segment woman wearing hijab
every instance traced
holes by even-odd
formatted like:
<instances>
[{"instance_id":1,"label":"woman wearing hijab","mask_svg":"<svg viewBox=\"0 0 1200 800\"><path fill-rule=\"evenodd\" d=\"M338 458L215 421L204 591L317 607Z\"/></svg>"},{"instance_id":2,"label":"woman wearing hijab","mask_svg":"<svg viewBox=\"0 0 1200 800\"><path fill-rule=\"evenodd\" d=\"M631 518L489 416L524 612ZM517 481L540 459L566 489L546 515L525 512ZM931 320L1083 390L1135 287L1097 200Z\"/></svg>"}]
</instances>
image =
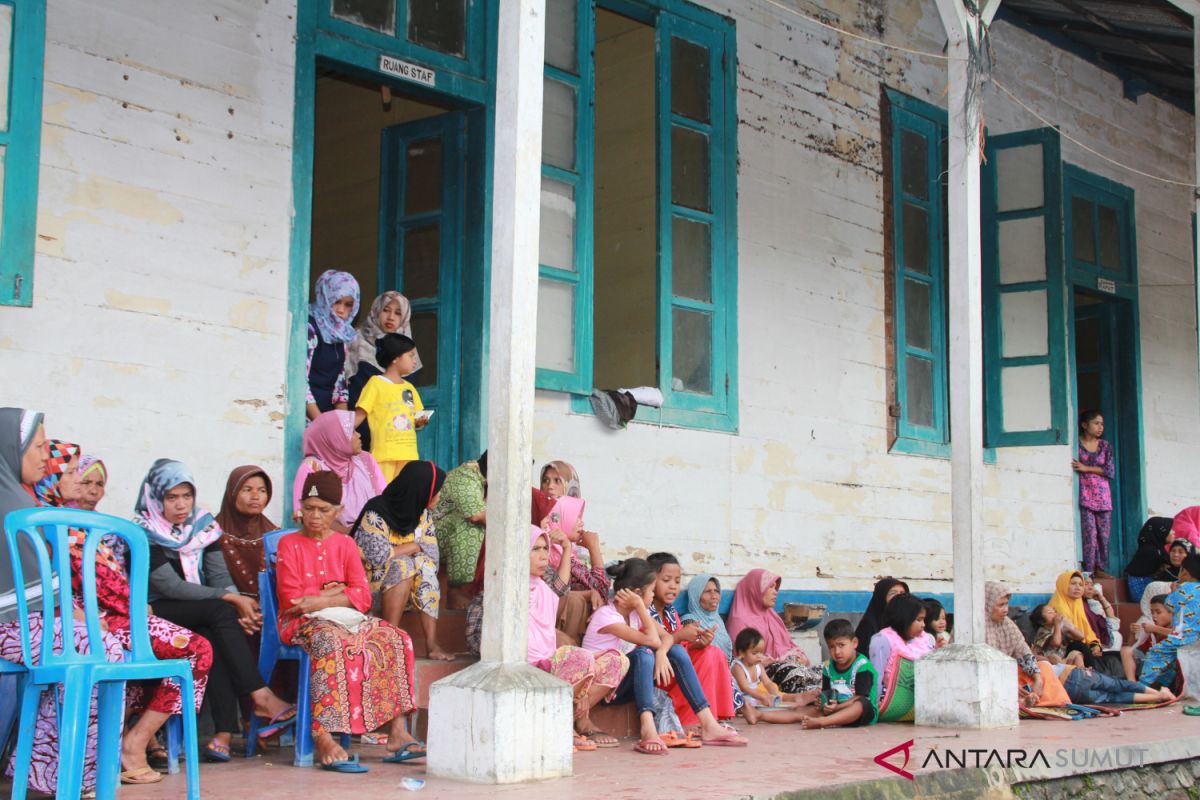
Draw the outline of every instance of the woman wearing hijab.
<instances>
[{"instance_id":1,"label":"woman wearing hijab","mask_svg":"<svg viewBox=\"0 0 1200 800\"><path fill-rule=\"evenodd\" d=\"M47 445L41 413L15 408L0 408L0 526L10 512L42 505L35 495L33 487L44 477L47 460ZM32 546L22 537L18 546L26 583L24 587L15 587L10 553L7 546L0 547L0 659L22 663L21 629L15 591L24 591L29 601L29 633L32 652L39 651L45 629L41 608L39 567ZM58 730L57 703L49 693L43 693L35 725L32 758L29 768L28 787L41 793L56 794L58 772ZM82 789L88 792L95 787L96 719L94 703L89 719ZM118 662L124 658L118 637L103 633L103 644L108 660ZM81 619L74 624L75 647L82 653L90 650L87 630ZM6 697L16 697L16 675L0 675L0 691ZM67 499L76 500L77 473L72 472L60 488ZM61 624L57 619L53 626L55 649L61 647ZM128 770L137 766L122 757ZM12 725L12 715L0 723Z\"/></svg>"},{"instance_id":2,"label":"woman wearing hijab","mask_svg":"<svg viewBox=\"0 0 1200 800\"><path fill-rule=\"evenodd\" d=\"M795 646L788 628L774 608L781 582L781 577L759 567L748 572L736 585L726 627L730 638L736 640L738 634L745 628L754 628L762 634L765 644L763 663L769 678L779 686L782 693L799 694L819 689L821 681L821 668L812 666L803 651Z\"/></svg>"},{"instance_id":3,"label":"woman wearing hijab","mask_svg":"<svg viewBox=\"0 0 1200 800\"><path fill-rule=\"evenodd\" d=\"M235 468L229 476L224 497L216 520L222 531L220 542L231 578L241 594L258 600L258 576L264 569L263 536L277 528L263 513L272 496L272 486L269 476L260 466L248 465Z\"/></svg>"},{"instance_id":4,"label":"woman wearing hijab","mask_svg":"<svg viewBox=\"0 0 1200 800\"><path fill-rule=\"evenodd\" d=\"M357 336L347 349L345 376L347 380L349 397L348 408L354 409L366 383L374 376L383 374L384 370L379 364L376 349L379 340L391 333L398 333L411 339L411 307L407 298L398 291L388 291L377 297L372 304L364 320L357 330ZM364 449L370 450L370 435L369 426L365 421L358 428L363 440ZM413 371L401 377L406 377L420 370L422 365L419 356L415 352Z\"/></svg>"},{"instance_id":5,"label":"woman wearing hijab","mask_svg":"<svg viewBox=\"0 0 1200 800\"><path fill-rule=\"evenodd\" d=\"M302 488L301 530L280 538L277 555L277 590L280 609L280 637L283 643L301 647L310 656L313 739L317 758L326 770L363 773L367 770L339 746L332 733L362 734L382 729L388 733L386 762L399 762L425 756L424 747L406 731L405 717L414 710L414 653L408 633L368 614L373 602L358 548L349 537L336 531L332 524L341 500L341 479L326 470L308 476Z\"/></svg>"},{"instance_id":6,"label":"woman wearing hijab","mask_svg":"<svg viewBox=\"0 0 1200 800\"><path fill-rule=\"evenodd\" d=\"M448 473L434 517L442 561L445 565L452 595L462 593L462 586L473 580L484 537L486 522L486 484L487 454L485 451L478 460L465 462Z\"/></svg>"},{"instance_id":7,"label":"woman wearing hijab","mask_svg":"<svg viewBox=\"0 0 1200 800\"><path fill-rule=\"evenodd\" d=\"M432 512L439 500L439 494L447 474L430 461L407 462L380 496L368 501L350 532L361 551L372 592L381 595L382 619L397 627L410 601L418 609L429 658L448 661L455 659L438 645L436 631L440 602L438 575L439 552Z\"/></svg>"},{"instance_id":8,"label":"woman wearing hijab","mask_svg":"<svg viewBox=\"0 0 1200 800\"><path fill-rule=\"evenodd\" d=\"M308 475L317 471L331 471L342 481L343 498L335 525L339 531L348 532L368 500L381 494L387 485L381 469L371 454L363 450L361 437L354 429L354 411L336 410L322 414L305 429L304 440L304 456L293 483L293 514L299 514L303 486Z\"/></svg>"},{"instance_id":9,"label":"woman wearing hijab","mask_svg":"<svg viewBox=\"0 0 1200 800\"><path fill-rule=\"evenodd\" d=\"M716 577L706 574L701 574L692 578L686 588L687 606L682 619L684 625L693 622L703 629L713 631L713 639L710 646L719 648L725 655L727 661L731 661L733 657L732 641L719 612L721 596L720 584Z\"/></svg>"},{"instance_id":10,"label":"woman wearing hijab","mask_svg":"<svg viewBox=\"0 0 1200 800\"><path fill-rule=\"evenodd\" d=\"M356 279L348 273L335 270L327 270L319 276L314 290L315 301L310 305L307 328L307 366L308 384L306 413L310 420L315 420L319 414L335 409L347 409L348 393L346 374L346 345L354 340L357 334L352 322L359 309L360 291Z\"/></svg>"},{"instance_id":11,"label":"woman wearing hijab","mask_svg":"<svg viewBox=\"0 0 1200 800\"><path fill-rule=\"evenodd\" d=\"M187 467L180 462L162 458L153 463L139 491L133 520L146 531L150 547L150 600L157 615L208 639L214 652L206 689L216 733L201 755L208 761L229 762L231 734L239 730L238 697L249 696L255 703L255 712L269 719L259 735L270 736L294 722L295 708L276 696L262 681L248 637L260 630L262 620L257 601L238 592L228 571L220 541L222 531L213 516L196 504L196 483Z\"/></svg>"},{"instance_id":12,"label":"woman wearing hijab","mask_svg":"<svg viewBox=\"0 0 1200 800\"><path fill-rule=\"evenodd\" d=\"M855 631L859 653L869 657L869 645L872 637L885 626L885 611L889 602L898 595L909 593L908 585L902 581L891 577L884 577L877 581L867 608Z\"/></svg>"},{"instance_id":13,"label":"woman wearing hijab","mask_svg":"<svg viewBox=\"0 0 1200 800\"><path fill-rule=\"evenodd\" d=\"M169 717L182 711L182 696L177 685L168 679L148 684L128 683L126 691L129 706L138 714L137 722L122 738L122 782L128 784L157 783L163 778L152 767L166 768L168 753L157 741L156 734ZM116 637L125 651L133 649L130 628L130 592L124 557L124 541L114 537L105 537L97 546L95 565L96 599L102 623L109 635ZM201 636L151 613L148 617L148 632L153 654L160 659L183 659L189 661L193 675L195 708L200 710L212 661L212 650L208 641ZM94 509L103 495L104 482L87 486L87 478L106 474L102 460L81 455L71 463L47 463L48 474L39 484L47 505ZM76 607L83 607L82 579L85 536L83 531L72 530L70 548L72 592ZM73 470L79 477L81 494L79 499L67 500L60 490L60 482ZM75 447L51 440L51 452ZM116 542L122 544L120 557L113 547Z\"/></svg>"},{"instance_id":14,"label":"woman wearing hijab","mask_svg":"<svg viewBox=\"0 0 1200 800\"><path fill-rule=\"evenodd\" d=\"M1015 622L1007 616L1012 591L1005 584L998 582L985 582L985 640L987 644L1017 661L1020 682L1022 687L1019 692L1021 705L1036 706L1041 699L1046 683L1050 681L1057 682L1049 663L1036 659Z\"/></svg>"}]
</instances>

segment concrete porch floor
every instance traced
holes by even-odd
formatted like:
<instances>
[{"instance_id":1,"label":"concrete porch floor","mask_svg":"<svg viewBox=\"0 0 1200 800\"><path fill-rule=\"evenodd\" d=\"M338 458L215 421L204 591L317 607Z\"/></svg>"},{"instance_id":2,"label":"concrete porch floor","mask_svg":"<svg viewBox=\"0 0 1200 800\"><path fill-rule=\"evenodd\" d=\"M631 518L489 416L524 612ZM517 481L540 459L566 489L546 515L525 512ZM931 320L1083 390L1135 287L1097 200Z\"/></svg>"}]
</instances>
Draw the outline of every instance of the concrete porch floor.
<instances>
[{"instance_id":1,"label":"concrete porch floor","mask_svg":"<svg viewBox=\"0 0 1200 800\"><path fill-rule=\"evenodd\" d=\"M769 798L798 793L840 797L983 796L991 785L1091 773L1128 765L1139 748L1145 764L1200 757L1200 717L1183 716L1181 703L1166 708L1124 713L1121 717L1078 722L1024 721L1016 728L979 732L888 724L869 728L807 731L795 725L742 727L752 744L746 748L673 749L666 758L636 754L629 739L620 748L575 754L575 777L534 784L484 786L430 778L419 794L427 800L485 797L540 799L660 797L681 800L744 797ZM382 748L353 746L370 769L368 774L348 775L290 766L290 750L272 749L252 760L237 758L228 764L201 766L202 794L208 798L226 798L267 790L274 799L350 796L365 798L405 796L400 780L408 776L425 778L423 763L396 765L379 764ZM932 749L940 755L970 749L1044 751L1050 766L1027 770L922 768ZM176 800L186 793L182 772L153 787L123 787L125 800ZM908 769L918 777L912 782L875 764L874 756L911 740L913 744ZM902 753L887 759L898 766L903 764Z\"/></svg>"}]
</instances>

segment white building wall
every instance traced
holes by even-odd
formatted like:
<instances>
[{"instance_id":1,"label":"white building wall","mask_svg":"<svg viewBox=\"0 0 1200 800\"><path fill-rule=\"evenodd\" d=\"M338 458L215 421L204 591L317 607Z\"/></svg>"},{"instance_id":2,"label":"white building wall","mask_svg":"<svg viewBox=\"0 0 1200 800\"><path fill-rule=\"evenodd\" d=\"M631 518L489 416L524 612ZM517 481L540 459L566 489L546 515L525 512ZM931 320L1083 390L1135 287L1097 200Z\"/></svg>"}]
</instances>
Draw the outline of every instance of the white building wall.
<instances>
[{"instance_id":1,"label":"white building wall","mask_svg":"<svg viewBox=\"0 0 1200 800\"><path fill-rule=\"evenodd\" d=\"M230 466L259 462L277 476L281 471L286 351L295 13L295 0L176 2L156 0L48 0L37 250L33 308L0 307L1 403L45 410L49 435L81 443L105 460L111 471L110 494L101 509L127 516L142 476L155 457L173 457L188 463L198 476L200 502L217 510Z\"/></svg>"},{"instance_id":2,"label":"white building wall","mask_svg":"<svg viewBox=\"0 0 1200 800\"><path fill-rule=\"evenodd\" d=\"M736 20L738 45L739 360L740 432L735 435L634 425L612 433L589 416L571 414L563 396L539 392L536 457L570 459L582 474L589 526L601 532L611 557L664 549L677 552L689 573L702 569L731 578L754 566L768 566L785 576L785 589L866 590L876 575L892 574L909 580L915 590L949 590L950 564L949 461L888 453L882 160L879 108L880 82L945 108L945 64L840 36L763 0L729 5L704 3ZM1135 188L1137 197L1147 488L1150 511L1169 514L1197 499L1188 455L1200 436L1188 191L1128 174L1063 141L1063 159ZM1164 176L1192 175L1192 116L1152 97L1126 102L1118 79L1004 22L993 30L995 76L1038 112L1090 146ZM1075 551L1075 493L1069 446L1001 449L984 474L987 573L1025 591L1048 591L1056 574L1071 565ZM939 54L945 41L934 3L923 0L801 0L793 5L861 35ZM992 134L1044 125L991 88L983 104Z\"/></svg>"}]
</instances>

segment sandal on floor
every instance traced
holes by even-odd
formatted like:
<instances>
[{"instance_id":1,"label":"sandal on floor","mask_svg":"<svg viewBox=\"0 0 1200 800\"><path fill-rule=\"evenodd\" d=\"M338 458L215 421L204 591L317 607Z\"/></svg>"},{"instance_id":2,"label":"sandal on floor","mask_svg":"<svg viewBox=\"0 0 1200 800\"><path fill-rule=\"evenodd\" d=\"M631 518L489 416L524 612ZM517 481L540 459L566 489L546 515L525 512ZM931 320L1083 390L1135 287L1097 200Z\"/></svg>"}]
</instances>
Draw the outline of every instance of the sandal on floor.
<instances>
[{"instance_id":1,"label":"sandal on floor","mask_svg":"<svg viewBox=\"0 0 1200 800\"><path fill-rule=\"evenodd\" d=\"M691 733L685 734L679 731L669 731L665 733L660 733L660 738L665 745L669 748L683 747L686 748L699 748L703 746L701 741Z\"/></svg>"},{"instance_id":2,"label":"sandal on floor","mask_svg":"<svg viewBox=\"0 0 1200 800\"><path fill-rule=\"evenodd\" d=\"M620 743L617 738L597 728L590 729L592 730L578 732L579 735L587 738L599 748L613 748L618 747Z\"/></svg>"},{"instance_id":3,"label":"sandal on floor","mask_svg":"<svg viewBox=\"0 0 1200 800\"><path fill-rule=\"evenodd\" d=\"M1200 716L1200 705L1195 706L1185 706L1183 709L1183 714L1191 716Z\"/></svg>"},{"instance_id":4,"label":"sandal on floor","mask_svg":"<svg viewBox=\"0 0 1200 800\"><path fill-rule=\"evenodd\" d=\"M593 751L597 749L597 745L586 737L578 734L573 735L573 749L575 752L588 751Z\"/></svg>"},{"instance_id":5,"label":"sandal on floor","mask_svg":"<svg viewBox=\"0 0 1200 800\"><path fill-rule=\"evenodd\" d=\"M657 756L664 756L668 755L668 751L665 745L661 741L651 740L640 740L634 746L635 751L642 754Z\"/></svg>"},{"instance_id":6,"label":"sandal on floor","mask_svg":"<svg viewBox=\"0 0 1200 800\"><path fill-rule=\"evenodd\" d=\"M160 744L154 743L146 749L146 756L149 766L154 769L167 769L169 765L169 754L167 749Z\"/></svg>"},{"instance_id":7,"label":"sandal on floor","mask_svg":"<svg viewBox=\"0 0 1200 800\"><path fill-rule=\"evenodd\" d=\"M707 746L740 747L744 747L748 745L748 741L742 737L735 734L727 734L722 736L711 739L702 740L703 744Z\"/></svg>"},{"instance_id":8,"label":"sandal on floor","mask_svg":"<svg viewBox=\"0 0 1200 800\"><path fill-rule=\"evenodd\" d=\"M209 742L203 750L201 754L203 760L210 763L225 763L231 761L231 754L230 747L215 741Z\"/></svg>"},{"instance_id":9,"label":"sandal on floor","mask_svg":"<svg viewBox=\"0 0 1200 800\"><path fill-rule=\"evenodd\" d=\"M423 742L409 742L404 745L398 750L391 753L381 760L385 763L400 763L427 757L426 747ZM420 752L414 752L416 748L420 748Z\"/></svg>"},{"instance_id":10,"label":"sandal on floor","mask_svg":"<svg viewBox=\"0 0 1200 800\"><path fill-rule=\"evenodd\" d=\"M259 739L270 738L296 724L296 708L294 705L285 709L262 724L258 731Z\"/></svg>"},{"instance_id":11,"label":"sandal on floor","mask_svg":"<svg viewBox=\"0 0 1200 800\"><path fill-rule=\"evenodd\" d=\"M164 779L163 775L147 766L131 770L119 772L119 777L120 783L124 785L137 785L154 784L160 782Z\"/></svg>"},{"instance_id":12,"label":"sandal on floor","mask_svg":"<svg viewBox=\"0 0 1200 800\"><path fill-rule=\"evenodd\" d=\"M368 767L359 763L359 756L356 754L347 759L334 761L330 763L323 763L319 766L324 770L350 774L356 774L365 773L369 771Z\"/></svg>"}]
</instances>

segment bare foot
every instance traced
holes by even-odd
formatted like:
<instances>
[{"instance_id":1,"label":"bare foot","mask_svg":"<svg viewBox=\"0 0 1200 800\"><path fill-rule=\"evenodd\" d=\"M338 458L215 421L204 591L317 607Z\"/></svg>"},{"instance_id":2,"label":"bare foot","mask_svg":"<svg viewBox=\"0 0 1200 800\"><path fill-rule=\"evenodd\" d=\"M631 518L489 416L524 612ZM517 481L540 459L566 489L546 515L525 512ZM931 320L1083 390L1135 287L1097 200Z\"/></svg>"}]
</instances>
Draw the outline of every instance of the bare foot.
<instances>
[{"instance_id":1,"label":"bare foot","mask_svg":"<svg viewBox=\"0 0 1200 800\"><path fill-rule=\"evenodd\" d=\"M1170 689L1166 687L1163 687L1158 690L1160 697L1163 702L1169 702L1173 701L1177 698Z\"/></svg>"},{"instance_id":2,"label":"bare foot","mask_svg":"<svg viewBox=\"0 0 1200 800\"><path fill-rule=\"evenodd\" d=\"M800 722L802 728L809 729L818 729L827 727L827 720L823 717L803 717Z\"/></svg>"},{"instance_id":3,"label":"bare foot","mask_svg":"<svg viewBox=\"0 0 1200 800\"><path fill-rule=\"evenodd\" d=\"M443 650L439 647L435 646L430 648L427 654L428 659L443 661L455 661L455 656Z\"/></svg>"},{"instance_id":4,"label":"bare foot","mask_svg":"<svg viewBox=\"0 0 1200 800\"><path fill-rule=\"evenodd\" d=\"M756 725L760 717L760 713L747 702L740 710L746 721L751 725Z\"/></svg>"},{"instance_id":5,"label":"bare foot","mask_svg":"<svg viewBox=\"0 0 1200 800\"><path fill-rule=\"evenodd\" d=\"M314 738L314 746L316 754L321 763L327 765L339 761L347 760L349 755L328 732L324 732Z\"/></svg>"}]
</instances>

